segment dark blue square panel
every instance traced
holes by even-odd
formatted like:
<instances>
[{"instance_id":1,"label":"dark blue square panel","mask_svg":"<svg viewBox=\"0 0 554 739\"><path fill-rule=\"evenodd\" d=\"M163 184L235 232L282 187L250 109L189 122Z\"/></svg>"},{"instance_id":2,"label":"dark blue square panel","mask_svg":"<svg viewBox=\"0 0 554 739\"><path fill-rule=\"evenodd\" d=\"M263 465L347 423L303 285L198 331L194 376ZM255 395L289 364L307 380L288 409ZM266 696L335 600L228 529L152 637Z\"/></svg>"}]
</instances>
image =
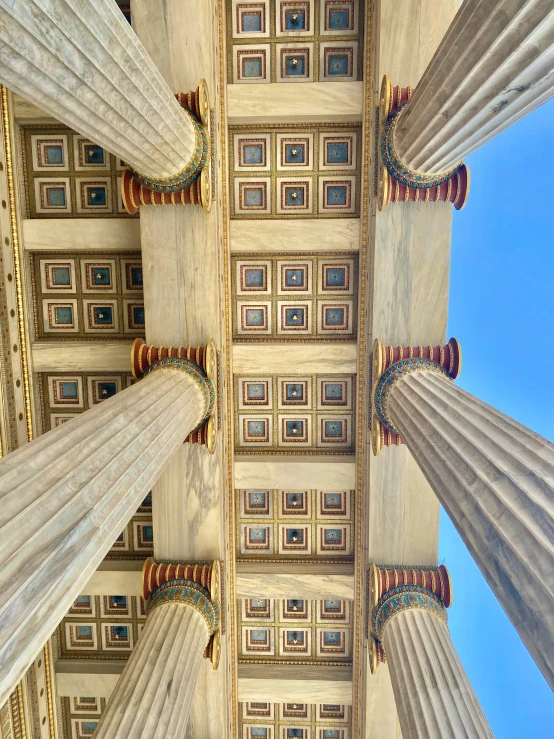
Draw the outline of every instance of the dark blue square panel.
<instances>
[{"instance_id":1,"label":"dark blue square panel","mask_svg":"<svg viewBox=\"0 0 554 739\"><path fill-rule=\"evenodd\" d=\"M92 206L106 206L107 202L107 195L105 186L96 186L92 187L88 187L86 191L87 193L87 205Z\"/></svg>"},{"instance_id":2,"label":"dark blue square panel","mask_svg":"<svg viewBox=\"0 0 554 739\"><path fill-rule=\"evenodd\" d=\"M262 74L261 58L254 58L252 59L247 59L243 60L242 76L246 78L260 78Z\"/></svg>"},{"instance_id":3,"label":"dark blue square panel","mask_svg":"<svg viewBox=\"0 0 554 739\"><path fill-rule=\"evenodd\" d=\"M71 283L71 273L69 267L56 267L52 269L53 283L56 286L69 286Z\"/></svg>"},{"instance_id":4,"label":"dark blue square panel","mask_svg":"<svg viewBox=\"0 0 554 739\"><path fill-rule=\"evenodd\" d=\"M286 433L287 437L301 437L304 432L304 422L297 420L287 420L285 423Z\"/></svg>"},{"instance_id":5,"label":"dark blue square panel","mask_svg":"<svg viewBox=\"0 0 554 739\"><path fill-rule=\"evenodd\" d=\"M325 529L324 536L324 540L326 544L335 544L341 542L342 533L341 529Z\"/></svg>"},{"instance_id":6,"label":"dark blue square panel","mask_svg":"<svg viewBox=\"0 0 554 739\"><path fill-rule=\"evenodd\" d=\"M324 496L325 509L329 509L338 508L341 506L341 496L337 493L325 493Z\"/></svg>"},{"instance_id":7,"label":"dark blue square panel","mask_svg":"<svg viewBox=\"0 0 554 739\"><path fill-rule=\"evenodd\" d=\"M343 206L347 204L347 190L346 186L342 185L334 185L327 188L327 204L331 206Z\"/></svg>"},{"instance_id":8,"label":"dark blue square panel","mask_svg":"<svg viewBox=\"0 0 554 739\"><path fill-rule=\"evenodd\" d=\"M61 145L47 145L45 148L46 160L46 164L54 166L55 165L63 165L63 149Z\"/></svg>"},{"instance_id":9,"label":"dark blue square panel","mask_svg":"<svg viewBox=\"0 0 554 739\"><path fill-rule=\"evenodd\" d=\"M111 325L113 322L113 308L110 306L103 306L99 307L94 307L94 320L97 325Z\"/></svg>"},{"instance_id":10,"label":"dark blue square panel","mask_svg":"<svg viewBox=\"0 0 554 739\"><path fill-rule=\"evenodd\" d=\"M267 532L265 528L251 528L249 536L250 540L253 541L265 543L266 541L266 536Z\"/></svg>"},{"instance_id":11,"label":"dark blue square panel","mask_svg":"<svg viewBox=\"0 0 554 739\"><path fill-rule=\"evenodd\" d=\"M343 396L343 385L340 383L334 383L326 382L324 386L324 395L325 399L330 401L335 400L342 400Z\"/></svg>"},{"instance_id":12,"label":"dark blue square panel","mask_svg":"<svg viewBox=\"0 0 554 739\"><path fill-rule=\"evenodd\" d=\"M65 188L61 187L51 187L46 189L46 199L47 205L54 207L66 207L66 199Z\"/></svg>"},{"instance_id":13,"label":"dark blue square panel","mask_svg":"<svg viewBox=\"0 0 554 739\"><path fill-rule=\"evenodd\" d=\"M304 544L304 532L302 529L288 528L286 530L286 542L289 544Z\"/></svg>"},{"instance_id":14,"label":"dark blue square panel","mask_svg":"<svg viewBox=\"0 0 554 739\"><path fill-rule=\"evenodd\" d=\"M349 61L349 55L345 53L346 54L329 54L327 58L327 74L330 76L350 76Z\"/></svg>"},{"instance_id":15,"label":"dark blue square panel","mask_svg":"<svg viewBox=\"0 0 554 739\"><path fill-rule=\"evenodd\" d=\"M304 385L300 383L286 383L286 400L299 402L300 401L304 401Z\"/></svg>"},{"instance_id":16,"label":"dark blue square panel","mask_svg":"<svg viewBox=\"0 0 554 739\"><path fill-rule=\"evenodd\" d=\"M295 31L299 31L306 30L306 16L305 11L292 9L285 12L285 26L286 30Z\"/></svg>"},{"instance_id":17,"label":"dark blue square panel","mask_svg":"<svg viewBox=\"0 0 554 739\"><path fill-rule=\"evenodd\" d=\"M299 55L285 57L285 68L284 72L286 76L304 76L306 68L306 60L303 55L297 54Z\"/></svg>"},{"instance_id":18,"label":"dark blue square panel","mask_svg":"<svg viewBox=\"0 0 554 739\"><path fill-rule=\"evenodd\" d=\"M61 393L62 399L77 399L78 395L78 387L76 382L61 382Z\"/></svg>"},{"instance_id":19,"label":"dark blue square panel","mask_svg":"<svg viewBox=\"0 0 554 739\"><path fill-rule=\"evenodd\" d=\"M143 305L138 306L132 306L133 324L135 327L140 326L145 326L145 310Z\"/></svg>"},{"instance_id":20,"label":"dark blue square panel","mask_svg":"<svg viewBox=\"0 0 554 739\"><path fill-rule=\"evenodd\" d=\"M287 206L292 206L303 207L305 202L305 197L304 188L296 187L285 187L285 202Z\"/></svg>"},{"instance_id":21,"label":"dark blue square panel","mask_svg":"<svg viewBox=\"0 0 554 739\"><path fill-rule=\"evenodd\" d=\"M330 10L329 15L329 23L330 29L337 30L337 31L344 30L349 30L350 26L349 12L345 9L337 9L339 8Z\"/></svg>"},{"instance_id":22,"label":"dark blue square panel","mask_svg":"<svg viewBox=\"0 0 554 739\"><path fill-rule=\"evenodd\" d=\"M302 326L304 325L305 308L301 307L294 308L285 308L285 324L287 327Z\"/></svg>"},{"instance_id":23,"label":"dark blue square panel","mask_svg":"<svg viewBox=\"0 0 554 739\"><path fill-rule=\"evenodd\" d=\"M115 595L117 596L110 596L109 599L110 607L115 608L127 608L127 596Z\"/></svg>"},{"instance_id":24,"label":"dark blue square panel","mask_svg":"<svg viewBox=\"0 0 554 739\"><path fill-rule=\"evenodd\" d=\"M298 288L305 288L305 277L306 271L303 269L292 269L286 268L284 272L285 282L285 287Z\"/></svg>"},{"instance_id":25,"label":"dark blue square panel","mask_svg":"<svg viewBox=\"0 0 554 739\"><path fill-rule=\"evenodd\" d=\"M327 420L324 422L325 428L325 437L340 437L343 435L342 422L340 421L335 421Z\"/></svg>"},{"instance_id":26,"label":"dark blue square panel","mask_svg":"<svg viewBox=\"0 0 554 739\"><path fill-rule=\"evenodd\" d=\"M344 325L344 308L340 307L336 307L334 308L325 308L325 319L326 325Z\"/></svg>"},{"instance_id":27,"label":"dark blue square panel","mask_svg":"<svg viewBox=\"0 0 554 739\"><path fill-rule=\"evenodd\" d=\"M246 286L250 288L258 287L261 288L265 288L265 270L262 268L246 268L244 274L245 272L245 278Z\"/></svg>"},{"instance_id":28,"label":"dark blue square panel","mask_svg":"<svg viewBox=\"0 0 554 739\"><path fill-rule=\"evenodd\" d=\"M100 165L105 163L105 153L103 148L95 144L85 144L84 146L85 162L94 165Z\"/></svg>"},{"instance_id":29,"label":"dark blue square panel","mask_svg":"<svg viewBox=\"0 0 554 739\"><path fill-rule=\"evenodd\" d=\"M100 286L111 286L111 267L97 267L92 269L93 284Z\"/></svg>"},{"instance_id":30,"label":"dark blue square panel","mask_svg":"<svg viewBox=\"0 0 554 739\"><path fill-rule=\"evenodd\" d=\"M331 143L327 142L326 146L327 152L327 164L349 164L349 147L347 143Z\"/></svg>"},{"instance_id":31,"label":"dark blue square panel","mask_svg":"<svg viewBox=\"0 0 554 739\"><path fill-rule=\"evenodd\" d=\"M296 144L292 143L285 145L285 162L289 164L305 164L305 144Z\"/></svg>"},{"instance_id":32,"label":"dark blue square panel","mask_svg":"<svg viewBox=\"0 0 554 739\"><path fill-rule=\"evenodd\" d=\"M55 307L56 324L73 324L73 308L70 306L65 306L63 307Z\"/></svg>"},{"instance_id":33,"label":"dark blue square panel","mask_svg":"<svg viewBox=\"0 0 554 739\"><path fill-rule=\"evenodd\" d=\"M246 165L250 164L254 165L259 165L264 163L263 148L261 144L246 144L243 148L244 164Z\"/></svg>"},{"instance_id":34,"label":"dark blue square panel","mask_svg":"<svg viewBox=\"0 0 554 739\"><path fill-rule=\"evenodd\" d=\"M346 287L346 269L343 267L333 267L325 270L326 287Z\"/></svg>"},{"instance_id":35,"label":"dark blue square panel","mask_svg":"<svg viewBox=\"0 0 554 739\"><path fill-rule=\"evenodd\" d=\"M262 207L264 202L264 197L262 188L249 188L245 190L245 196L244 200L247 207Z\"/></svg>"},{"instance_id":36,"label":"dark blue square panel","mask_svg":"<svg viewBox=\"0 0 554 739\"><path fill-rule=\"evenodd\" d=\"M266 508L266 503L267 493L264 491L254 491L249 493L249 507L254 509L259 508Z\"/></svg>"},{"instance_id":37,"label":"dark blue square panel","mask_svg":"<svg viewBox=\"0 0 554 739\"><path fill-rule=\"evenodd\" d=\"M248 432L249 436L265 436L266 429L265 425L265 421L248 421Z\"/></svg>"},{"instance_id":38,"label":"dark blue square panel","mask_svg":"<svg viewBox=\"0 0 554 739\"><path fill-rule=\"evenodd\" d=\"M260 11L256 12L244 12L242 15L242 31L246 33L251 32L260 32L262 29L262 21L261 12Z\"/></svg>"},{"instance_id":39,"label":"dark blue square panel","mask_svg":"<svg viewBox=\"0 0 554 739\"><path fill-rule=\"evenodd\" d=\"M153 526L151 525L146 525L144 526L143 527L143 537L145 541L149 541L152 542L153 540Z\"/></svg>"},{"instance_id":40,"label":"dark blue square panel","mask_svg":"<svg viewBox=\"0 0 554 739\"><path fill-rule=\"evenodd\" d=\"M131 286L136 287L143 287L143 274L142 267L137 266L131 268L130 272L131 282Z\"/></svg>"},{"instance_id":41,"label":"dark blue square panel","mask_svg":"<svg viewBox=\"0 0 554 739\"><path fill-rule=\"evenodd\" d=\"M105 381L107 382L101 382L98 384L99 394L102 399L106 399L113 396L117 393L117 386L115 382Z\"/></svg>"}]
</instances>

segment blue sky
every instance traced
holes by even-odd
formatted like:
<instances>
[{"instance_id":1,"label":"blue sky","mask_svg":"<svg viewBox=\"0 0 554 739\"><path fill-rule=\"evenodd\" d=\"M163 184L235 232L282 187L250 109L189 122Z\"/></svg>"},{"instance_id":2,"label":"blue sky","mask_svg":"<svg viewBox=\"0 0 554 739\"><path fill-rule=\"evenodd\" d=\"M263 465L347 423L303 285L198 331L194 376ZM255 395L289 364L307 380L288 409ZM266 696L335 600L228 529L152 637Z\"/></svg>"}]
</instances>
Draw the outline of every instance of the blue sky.
<instances>
[{"instance_id":1,"label":"blue sky","mask_svg":"<svg viewBox=\"0 0 554 739\"><path fill-rule=\"evenodd\" d=\"M448 334L461 340L464 367L458 382L462 387L551 440L554 436L554 388L551 365L545 361L554 348L554 115L553 99L473 153L467 161L471 171L471 191L466 209L454 213ZM442 512L439 557L450 569L454 590L454 602L449 615L452 638L497 739L543 738L554 735L554 696L444 512Z\"/></svg>"}]
</instances>

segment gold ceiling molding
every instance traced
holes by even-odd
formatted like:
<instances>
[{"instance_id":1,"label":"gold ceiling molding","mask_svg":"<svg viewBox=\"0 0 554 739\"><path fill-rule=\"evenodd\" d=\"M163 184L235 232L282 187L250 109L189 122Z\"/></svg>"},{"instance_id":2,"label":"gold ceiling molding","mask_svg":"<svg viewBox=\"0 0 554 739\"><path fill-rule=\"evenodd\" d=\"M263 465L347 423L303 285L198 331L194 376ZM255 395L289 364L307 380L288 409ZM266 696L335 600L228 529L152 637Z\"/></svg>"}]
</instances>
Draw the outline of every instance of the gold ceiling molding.
<instances>
[{"instance_id":1,"label":"gold ceiling molding","mask_svg":"<svg viewBox=\"0 0 554 739\"><path fill-rule=\"evenodd\" d=\"M11 129L8 90L2 85L0 103L2 111L3 135L3 140L6 159L5 163L8 186L10 222L11 230L11 240L14 264L14 276L17 300L17 316L19 336L19 347L21 355L22 379L25 404L25 417L28 442L33 439L33 429L28 357L27 352L27 340L24 314L20 250L14 179L13 154L11 140Z\"/></svg>"},{"instance_id":2,"label":"gold ceiling molding","mask_svg":"<svg viewBox=\"0 0 554 739\"><path fill-rule=\"evenodd\" d=\"M226 425L228 544L229 559L227 569L229 580L229 630L228 647L230 655L228 666L231 683L231 699L230 712L231 736L238 736L238 703L236 630L235 567L235 546L234 533L235 519L233 453L233 420L231 398L232 379L231 368L231 317L229 308L230 294L230 274L229 211L227 182L228 174L227 169L226 70L225 47L226 16L225 0L218 0L218 40L219 86L220 93L219 108L221 169L220 173L221 213L223 253L224 324L225 372L227 390L226 400L227 421ZM214 170L213 177L218 178Z\"/></svg>"},{"instance_id":3,"label":"gold ceiling molding","mask_svg":"<svg viewBox=\"0 0 554 739\"><path fill-rule=\"evenodd\" d=\"M368 239L370 196L369 170L371 150L371 139L374 129L372 108L371 67L371 38L373 14L373 0L367 0L366 5L364 53L364 92L363 133L362 192L361 212L362 230L360 249L359 282L360 288L358 328L359 332L359 360L357 384L358 396L357 439L356 443L357 455L357 472L356 497L357 505L355 525L356 556L355 563L355 613L353 649L353 737L361 734L360 688L362 683L362 673L365 657L362 653L363 626L362 611L363 584L362 548L363 471L364 405L366 394L365 321L366 309L366 284L368 273Z\"/></svg>"}]
</instances>

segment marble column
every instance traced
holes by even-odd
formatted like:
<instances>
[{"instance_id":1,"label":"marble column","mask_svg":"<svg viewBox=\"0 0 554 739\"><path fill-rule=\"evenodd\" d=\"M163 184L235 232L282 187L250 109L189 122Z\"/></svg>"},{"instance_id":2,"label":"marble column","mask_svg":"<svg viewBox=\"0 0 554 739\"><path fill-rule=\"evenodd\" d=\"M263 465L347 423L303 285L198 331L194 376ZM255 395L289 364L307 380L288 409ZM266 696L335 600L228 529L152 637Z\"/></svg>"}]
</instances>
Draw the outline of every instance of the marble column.
<instances>
[{"instance_id":1,"label":"marble column","mask_svg":"<svg viewBox=\"0 0 554 739\"><path fill-rule=\"evenodd\" d=\"M156 562L150 557L143 567L143 596L146 602L147 618L144 628L109 701L95 735L96 739L166 739L184 739L192 701L192 697L203 657L209 658L215 670L219 661L219 633L221 606L221 572L219 562L194 564L195 563Z\"/></svg>"},{"instance_id":2,"label":"marble column","mask_svg":"<svg viewBox=\"0 0 554 739\"><path fill-rule=\"evenodd\" d=\"M387 368L375 385L380 420L407 445L504 609L550 685L554 687L554 497L554 445L545 439L455 385L442 366L427 359L397 360Z\"/></svg>"},{"instance_id":3,"label":"marble column","mask_svg":"<svg viewBox=\"0 0 554 739\"><path fill-rule=\"evenodd\" d=\"M493 735L468 678L453 645L445 619L441 614L422 605L398 611L386 624L382 637L402 732L403 739L492 739Z\"/></svg>"},{"instance_id":4,"label":"marble column","mask_svg":"<svg viewBox=\"0 0 554 739\"><path fill-rule=\"evenodd\" d=\"M200 126L194 117L179 104L114 0L7 0L0 0L0 80L11 89L123 160L143 176L160 180L199 170L202 153Z\"/></svg>"},{"instance_id":5,"label":"marble column","mask_svg":"<svg viewBox=\"0 0 554 739\"><path fill-rule=\"evenodd\" d=\"M154 483L170 457L194 428L205 419L213 407L213 387L196 365L184 359L173 361L167 358L149 369L144 379L83 413L75 419L43 435L0 461L0 648L0 706L4 702L40 649L50 636Z\"/></svg>"},{"instance_id":6,"label":"marble column","mask_svg":"<svg viewBox=\"0 0 554 739\"><path fill-rule=\"evenodd\" d=\"M399 161L405 168L428 176L450 171L471 152L550 98L554 91L554 10L551 0L465 0L461 6L405 108L398 117L392 135L393 148Z\"/></svg>"},{"instance_id":7,"label":"marble column","mask_svg":"<svg viewBox=\"0 0 554 739\"><path fill-rule=\"evenodd\" d=\"M382 662L388 663L403 739L487 739L493 736L466 674L460 662L449 635L446 610L452 603L452 586L447 568L442 565L438 567L403 565L371 565L368 575L371 588L370 667L373 674Z\"/></svg>"}]
</instances>

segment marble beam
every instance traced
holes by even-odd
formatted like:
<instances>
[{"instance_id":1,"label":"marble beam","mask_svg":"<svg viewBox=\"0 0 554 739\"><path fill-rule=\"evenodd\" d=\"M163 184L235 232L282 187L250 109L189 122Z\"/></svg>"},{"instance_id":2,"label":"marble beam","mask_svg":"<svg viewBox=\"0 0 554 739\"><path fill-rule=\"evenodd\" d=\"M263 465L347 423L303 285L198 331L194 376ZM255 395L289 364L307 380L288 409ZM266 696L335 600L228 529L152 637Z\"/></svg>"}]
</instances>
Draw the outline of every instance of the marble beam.
<instances>
[{"instance_id":1,"label":"marble beam","mask_svg":"<svg viewBox=\"0 0 554 739\"><path fill-rule=\"evenodd\" d=\"M26 250L31 251L69 251L73 252L88 251L134 251L139 252L141 247L140 242L140 224L138 219L124 218L88 218L84 219L74 218L58 219L22 219L23 243Z\"/></svg>"},{"instance_id":2,"label":"marble beam","mask_svg":"<svg viewBox=\"0 0 554 739\"><path fill-rule=\"evenodd\" d=\"M55 663L57 693L60 697L83 696L95 696L108 699L111 695L125 666L125 661L119 660L115 661L60 659Z\"/></svg>"},{"instance_id":3,"label":"marble beam","mask_svg":"<svg viewBox=\"0 0 554 739\"><path fill-rule=\"evenodd\" d=\"M351 666L339 667L295 666L292 675L290 666L272 665L270 670L267 665L239 665L238 674L238 701L243 702L260 701L278 703L292 702L313 704L328 703L352 705L352 670Z\"/></svg>"},{"instance_id":4,"label":"marble beam","mask_svg":"<svg viewBox=\"0 0 554 739\"><path fill-rule=\"evenodd\" d=\"M350 490L356 489L356 464L352 459L327 461L320 458L314 462L285 461L277 460L273 461L241 460L236 460L234 466L234 478L236 487L246 489L266 488L295 489L300 488Z\"/></svg>"},{"instance_id":5,"label":"marble beam","mask_svg":"<svg viewBox=\"0 0 554 739\"><path fill-rule=\"evenodd\" d=\"M259 220L230 220L230 247L232 252L250 251L264 253L272 253L314 251L320 252L333 251L359 251L361 231L360 219L354 218L345 219Z\"/></svg>"},{"instance_id":6,"label":"marble beam","mask_svg":"<svg viewBox=\"0 0 554 739\"><path fill-rule=\"evenodd\" d=\"M334 122L358 122L362 120L363 111L364 89L362 82L337 82L332 84L325 82L302 83L301 95L295 85L287 83L277 83L253 85L241 84L232 84L227 86L227 113L229 125L251 123Z\"/></svg>"},{"instance_id":7,"label":"marble beam","mask_svg":"<svg viewBox=\"0 0 554 739\"><path fill-rule=\"evenodd\" d=\"M268 571L266 564L256 572L241 572L239 563L235 580L235 593L237 598L259 598L282 599L290 598L313 599L331 599L354 600L354 575L352 566L352 574L313 574L306 572L310 566L302 565L305 575L299 572L282 572Z\"/></svg>"},{"instance_id":8,"label":"marble beam","mask_svg":"<svg viewBox=\"0 0 554 739\"><path fill-rule=\"evenodd\" d=\"M31 346L33 372L94 372L98 371L115 372L126 372L130 374L130 359L132 343L127 341L79 342L47 341L43 342L35 342Z\"/></svg>"},{"instance_id":9,"label":"marble beam","mask_svg":"<svg viewBox=\"0 0 554 739\"><path fill-rule=\"evenodd\" d=\"M118 569L103 569L96 570L92 575L88 582L82 587L82 593L89 596L98 595L102 596L112 595L141 596L142 573L140 570Z\"/></svg>"},{"instance_id":10,"label":"marble beam","mask_svg":"<svg viewBox=\"0 0 554 739\"><path fill-rule=\"evenodd\" d=\"M341 344L289 344L284 352L283 345L279 344L264 343L262 344L234 344L232 351L232 367L235 374L244 372L275 373L289 373L293 366L298 373L357 373L357 348L356 344L345 343Z\"/></svg>"}]
</instances>

